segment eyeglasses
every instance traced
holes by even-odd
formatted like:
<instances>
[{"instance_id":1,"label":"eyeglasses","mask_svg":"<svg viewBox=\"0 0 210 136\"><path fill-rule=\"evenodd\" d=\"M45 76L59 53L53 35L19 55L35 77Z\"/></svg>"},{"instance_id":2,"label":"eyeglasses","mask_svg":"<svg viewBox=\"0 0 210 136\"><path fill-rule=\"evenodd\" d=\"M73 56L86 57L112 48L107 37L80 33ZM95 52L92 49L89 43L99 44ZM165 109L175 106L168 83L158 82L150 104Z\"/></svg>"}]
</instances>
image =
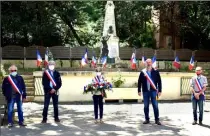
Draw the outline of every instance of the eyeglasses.
<instances>
[{"instance_id":1,"label":"eyeglasses","mask_svg":"<svg viewBox=\"0 0 210 136\"><path fill-rule=\"evenodd\" d=\"M16 72L18 70L9 70L12 72Z\"/></svg>"}]
</instances>

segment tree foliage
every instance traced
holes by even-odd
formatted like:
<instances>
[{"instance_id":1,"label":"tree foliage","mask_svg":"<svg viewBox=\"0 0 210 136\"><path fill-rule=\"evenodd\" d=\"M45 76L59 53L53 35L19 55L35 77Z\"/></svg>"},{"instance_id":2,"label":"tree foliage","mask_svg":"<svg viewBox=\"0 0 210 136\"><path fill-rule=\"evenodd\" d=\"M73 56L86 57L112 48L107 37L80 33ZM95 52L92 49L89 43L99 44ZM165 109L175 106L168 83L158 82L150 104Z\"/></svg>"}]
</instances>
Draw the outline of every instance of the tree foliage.
<instances>
[{"instance_id":1,"label":"tree foliage","mask_svg":"<svg viewBox=\"0 0 210 136\"><path fill-rule=\"evenodd\" d=\"M34 45L53 46L57 45L76 46L94 46L99 42L102 35L103 26L103 22L105 14L105 9L106 1L49 1L18 1L14 2L8 1L2 1L1 4L2 9L1 24L1 45L16 45L27 46ZM166 2L142 1L114 1L115 7L115 11L117 36L119 36L121 43L125 43L127 46L134 47L155 47L154 33L155 29L151 19L151 12L153 8L160 10L160 14L164 14L165 18L159 18L161 22L165 22L171 31L172 43L174 46L175 40L175 36L180 36L182 43L182 47L186 48L195 49L203 48L204 49L210 49L209 42L210 44L210 6L209 2L200 1L190 2L181 1L183 2L170 1Z\"/></svg>"}]
</instances>

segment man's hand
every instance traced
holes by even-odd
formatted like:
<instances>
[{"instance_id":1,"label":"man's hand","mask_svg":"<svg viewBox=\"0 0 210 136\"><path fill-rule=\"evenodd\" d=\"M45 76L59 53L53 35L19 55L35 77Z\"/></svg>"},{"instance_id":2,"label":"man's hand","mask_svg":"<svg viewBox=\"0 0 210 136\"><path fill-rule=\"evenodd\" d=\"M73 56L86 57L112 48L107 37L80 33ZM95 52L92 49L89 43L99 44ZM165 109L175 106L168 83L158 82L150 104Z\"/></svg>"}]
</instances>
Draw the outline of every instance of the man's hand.
<instances>
[{"instance_id":1,"label":"man's hand","mask_svg":"<svg viewBox=\"0 0 210 136\"><path fill-rule=\"evenodd\" d=\"M50 92L51 94L55 93L55 90L53 88Z\"/></svg>"},{"instance_id":2,"label":"man's hand","mask_svg":"<svg viewBox=\"0 0 210 136\"><path fill-rule=\"evenodd\" d=\"M141 92L139 92L138 95L141 96Z\"/></svg>"},{"instance_id":3,"label":"man's hand","mask_svg":"<svg viewBox=\"0 0 210 136\"><path fill-rule=\"evenodd\" d=\"M159 92L158 95L159 98L161 96L161 92Z\"/></svg>"},{"instance_id":4,"label":"man's hand","mask_svg":"<svg viewBox=\"0 0 210 136\"><path fill-rule=\"evenodd\" d=\"M199 95L199 93L195 93L194 95L197 100L199 100L200 93Z\"/></svg>"}]
</instances>

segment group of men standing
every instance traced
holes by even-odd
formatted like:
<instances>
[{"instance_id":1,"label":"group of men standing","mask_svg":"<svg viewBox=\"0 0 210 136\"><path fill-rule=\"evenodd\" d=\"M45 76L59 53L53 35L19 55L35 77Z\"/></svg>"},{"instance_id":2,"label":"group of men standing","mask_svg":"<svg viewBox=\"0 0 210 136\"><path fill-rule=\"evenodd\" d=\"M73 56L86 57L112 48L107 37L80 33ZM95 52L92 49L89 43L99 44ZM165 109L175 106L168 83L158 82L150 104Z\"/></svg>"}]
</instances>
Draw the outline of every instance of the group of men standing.
<instances>
[{"instance_id":1,"label":"group of men standing","mask_svg":"<svg viewBox=\"0 0 210 136\"><path fill-rule=\"evenodd\" d=\"M27 126L24 122L22 106L22 102L26 101L26 88L25 83L23 79L23 77L18 74L17 73L17 68L15 65L11 65L9 69L10 74L6 77L4 79L2 85L2 90L7 102L8 108L8 127L13 127L13 122L12 117L14 109L14 104L17 103L17 109L19 121L19 125L22 126ZM58 98L59 90L62 85L61 77L59 72L55 70L55 62L53 61L49 61L48 66L48 67L43 73L42 79L42 83L44 91L44 106L42 115L43 115L42 123L46 123L47 121L48 109L50 102L51 97L53 101L54 112L54 116L55 122L60 122L59 118L58 103Z\"/></svg>"},{"instance_id":2,"label":"group of men standing","mask_svg":"<svg viewBox=\"0 0 210 136\"><path fill-rule=\"evenodd\" d=\"M146 63L146 68L141 71L139 76L138 83L138 95L141 96L143 91L144 108L145 120L143 124L150 124L149 112L149 108L150 98L154 111L156 125L161 125L159 118L158 99L161 95L162 91L162 86L161 77L159 71L153 68L152 67L152 60L147 58ZM13 64L9 69L10 74L4 78L2 85L3 94L7 100L8 106L8 128L13 126L12 114L13 116L14 103L17 103L18 116L19 120L19 126L27 126L24 122L22 106L22 102L26 101L26 87L23 78L17 72L17 67ZM59 90L62 85L61 77L59 72L55 70L55 61L50 61L47 69L43 72L42 83L44 90L44 102L43 114L42 124L47 122L48 109L50 102L51 97L53 101L54 112L54 116L55 122L60 122L59 118L58 103ZM191 80L192 98L193 112L194 118L193 125L197 124L197 104L199 107L199 124L202 125L203 115L203 102L205 98L205 94L206 86L208 85L206 77L202 75L202 68L200 67L195 68L196 74Z\"/></svg>"}]
</instances>

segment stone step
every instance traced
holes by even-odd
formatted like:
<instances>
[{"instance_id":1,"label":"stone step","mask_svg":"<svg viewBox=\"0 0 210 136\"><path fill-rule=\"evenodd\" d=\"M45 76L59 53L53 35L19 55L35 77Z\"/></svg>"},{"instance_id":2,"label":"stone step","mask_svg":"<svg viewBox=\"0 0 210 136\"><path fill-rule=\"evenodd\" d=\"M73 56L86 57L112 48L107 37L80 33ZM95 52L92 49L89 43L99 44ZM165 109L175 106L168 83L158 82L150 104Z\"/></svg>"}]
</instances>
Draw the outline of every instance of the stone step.
<instances>
[{"instance_id":1,"label":"stone step","mask_svg":"<svg viewBox=\"0 0 210 136\"><path fill-rule=\"evenodd\" d=\"M23 79L25 80L30 79L34 79L34 76L32 75L22 75Z\"/></svg>"},{"instance_id":2,"label":"stone step","mask_svg":"<svg viewBox=\"0 0 210 136\"><path fill-rule=\"evenodd\" d=\"M27 102L33 102L34 100L34 96L27 96L26 98Z\"/></svg>"},{"instance_id":3,"label":"stone step","mask_svg":"<svg viewBox=\"0 0 210 136\"><path fill-rule=\"evenodd\" d=\"M210 100L210 94L206 94L205 96L206 100Z\"/></svg>"},{"instance_id":4,"label":"stone step","mask_svg":"<svg viewBox=\"0 0 210 136\"><path fill-rule=\"evenodd\" d=\"M26 87L26 91L34 91L35 90L34 87Z\"/></svg>"},{"instance_id":5,"label":"stone step","mask_svg":"<svg viewBox=\"0 0 210 136\"><path fill-rule=\"evenodd\" d=\"M27 82L25 83L26 87L34 87L34 83Z\"/></svg>"},{"instance_id":6,"label":"stone step","mask_svg":"<svg viewBox=\"0 0 210 136\"><path fill-rule=\"evenodd\" d=\"M35 95L35 91L27 91L26 94L27 92L27 96L34 96Z\"/></svg>"},{"instance_id":7,"label":"stone step","mask_svg":"<svg viewBox=\"0 0 210 136\"><path fill-rule=\"evenodd\" d=\"M32 79L28 79L23 81L26 83L34 83L34 80Z\"/></svg>"}]
</instances>

